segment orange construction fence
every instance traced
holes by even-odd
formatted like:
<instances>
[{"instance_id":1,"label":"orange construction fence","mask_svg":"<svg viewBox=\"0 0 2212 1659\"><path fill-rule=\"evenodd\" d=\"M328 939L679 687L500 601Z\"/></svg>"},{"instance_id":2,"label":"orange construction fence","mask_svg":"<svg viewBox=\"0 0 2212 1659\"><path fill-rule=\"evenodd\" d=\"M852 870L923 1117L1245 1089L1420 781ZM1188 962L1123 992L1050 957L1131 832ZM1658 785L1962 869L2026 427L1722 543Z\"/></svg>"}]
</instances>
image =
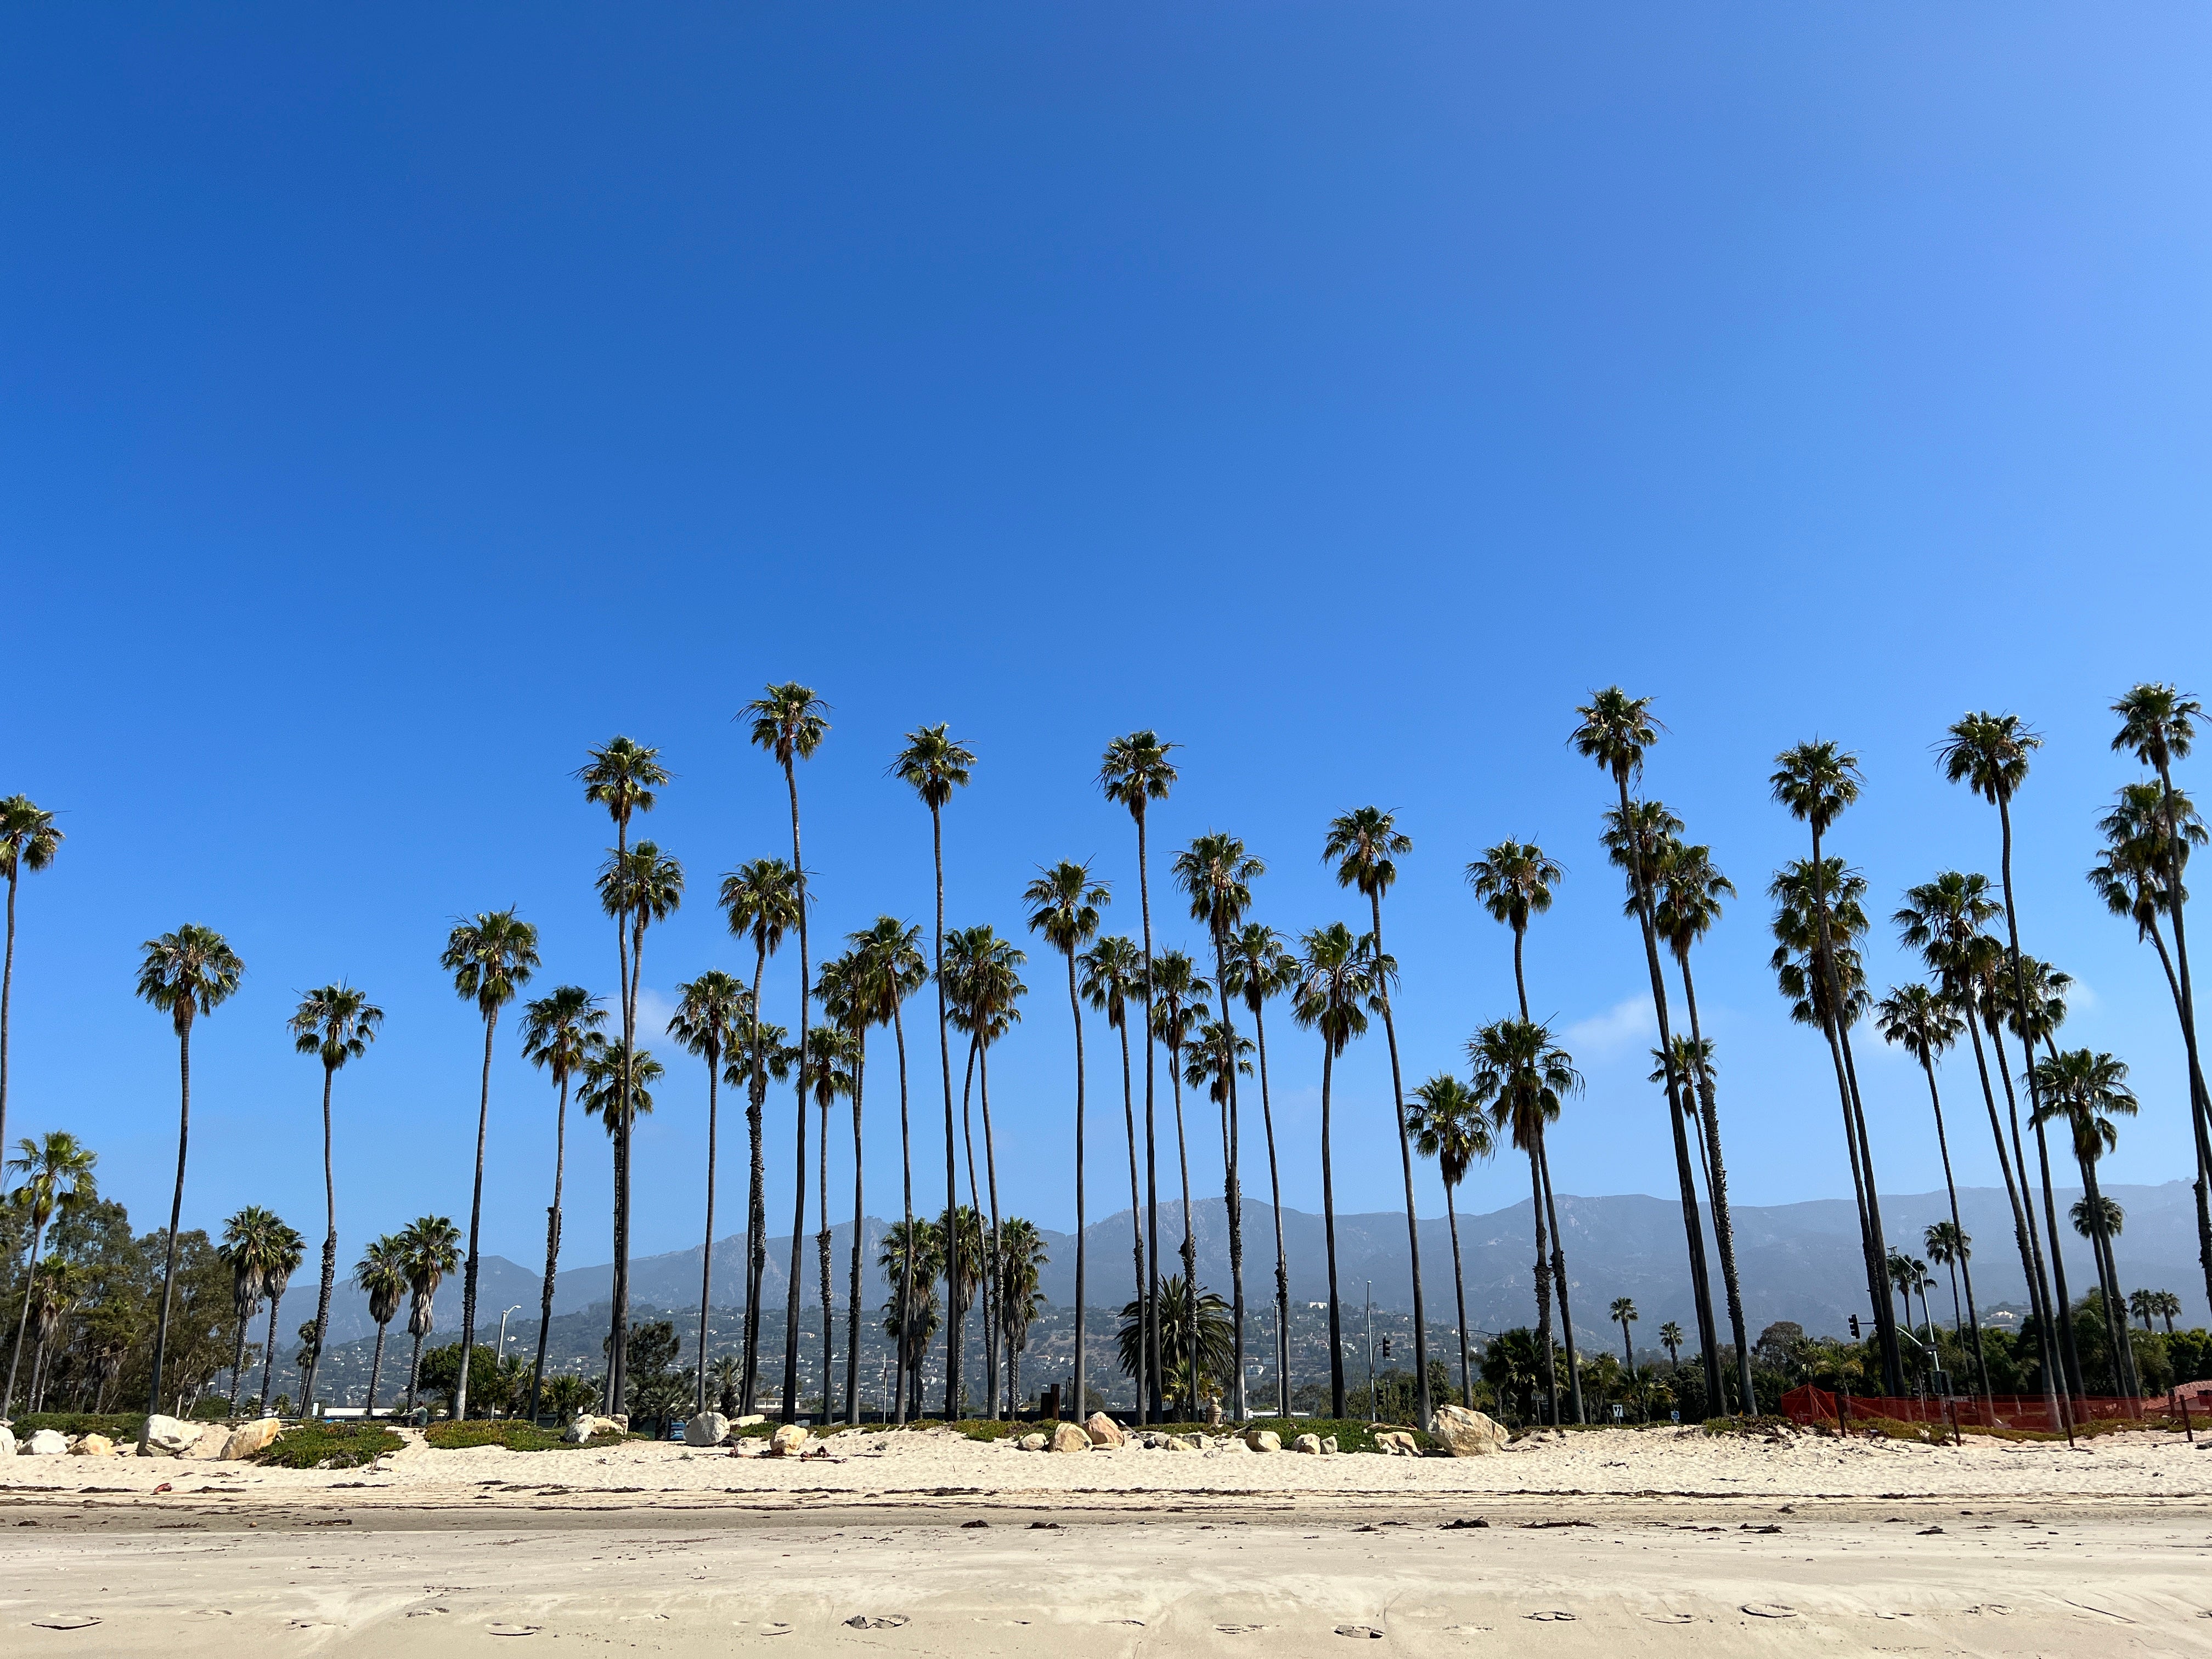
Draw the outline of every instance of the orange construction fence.
<instances>
[{"instance_id":1,"label":"orange construction fence","mask_svg":"<svg viewBox=\"0 0 2212 1659\"><path fill-rule=\"evenodd\" d=\"M1803 1426L1817 1423L1848 1428L1851 1422L1875 1419L1958 1426L2063 1431L2068 1425L2054 1416L2045 1395L1948 1395L1916 1398L1839 1395L1807 1384L1784 1395L1779 1403L1782 1415ZM2061 1398L2072 1424L2165 1414L2170 1404L2164 1397L2072 1396Z\"/></svg>"}]
</instances>

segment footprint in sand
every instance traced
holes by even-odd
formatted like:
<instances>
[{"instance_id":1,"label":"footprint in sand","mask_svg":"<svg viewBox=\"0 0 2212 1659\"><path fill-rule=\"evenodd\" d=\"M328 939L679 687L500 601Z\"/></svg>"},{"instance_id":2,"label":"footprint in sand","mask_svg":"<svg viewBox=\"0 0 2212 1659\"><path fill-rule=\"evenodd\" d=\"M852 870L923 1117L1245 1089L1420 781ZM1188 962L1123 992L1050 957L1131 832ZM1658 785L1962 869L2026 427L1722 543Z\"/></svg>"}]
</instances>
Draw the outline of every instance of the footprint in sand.
<instances>
[{"instance_id":1,"label":"footprint in sand","mask_svg":"<svg viewBox=\"0 0 2212 1659\"><path fill-rule=\"evenodd\" d=\"M1382 1639L1383 1631L1369 1626L1346 1624L1334 1627L1334 1633L1341 1637L1368 1639Z\"/></svg>"},{"instance_id":2,"label":"footprint in sand","mask_svg":"<svg viewBox=\"0 0 2212 1659\"><path fill-rule=\"evenodd\" d=\"M59 1631L75 1631L97 1626L101 1622L96 1616L79 1615L60 1615L33 1621L35 1627Z\"/></svg>"},{"instance_id":3,"label":"footprint in sand","mask_svg":"<svg viewBox=\"0 0 2212 1659\"><path fill-rule=\"evenodd\" d=\"M871 1631L896 1629L903 1626L909 1622L907 1615L854 1615L843 1621L848 1627Z\"/></svg>"},{"instance_id":4,"label":"footprint in sand","mask_svg":"<svg viewBox=\"0 0 2212 1659\"><path fill-rule=\"evenodd\" d=\"M1219 1624L1215 1626L1218 1632L1232 1635L1255 1633L1262 1630L1264 1626L1258 1625L1234 1624Z\"/></svg>"},{"instance_id":5,"label":"footprint in sand","mask_svg":"<svg viewBox=\"0 0 2212 1659\"><path fill-rule=\"evenodd\" d=\"M533 1626L499 1623L487 1626L488 1634L501 1637L526 1637L536 1634L541 1627Z\"/></svg>"},{"instance_id":6,"label":"footprint in sand","mask_svg":"<svg viewBox=\"0 0 2212 1659\"><path fill-rule=\"evenodd\" d=\"M1743 1605L1741 1610L1750 1615L1771 1619L1788 1619L1798 1616L1796 1609L1782 1604L1749 1603Z\"/></svg>"},{"instance_id":7,"label":"footprint in sand","mask_svg":"<svg viewBox=\"0 0 2212 1659\"><path fill-rule=\"evenodd\" d=\"M1527 1617L1532 1620L1551 1622L1571 1622L1576 1620L1577 1615L1564 1610L1546 1610L1529 1613Z\"/></svg>"}]
</instances>

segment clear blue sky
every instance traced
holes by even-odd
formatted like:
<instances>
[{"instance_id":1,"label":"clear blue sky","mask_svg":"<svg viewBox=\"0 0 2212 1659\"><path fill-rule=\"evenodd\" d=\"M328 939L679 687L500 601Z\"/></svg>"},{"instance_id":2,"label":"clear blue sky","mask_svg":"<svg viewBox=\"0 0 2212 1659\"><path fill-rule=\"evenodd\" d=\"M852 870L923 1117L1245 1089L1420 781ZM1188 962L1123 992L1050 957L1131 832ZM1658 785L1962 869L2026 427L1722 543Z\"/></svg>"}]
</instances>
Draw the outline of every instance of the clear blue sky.
<instances>
[{"instance_id":1,"label":"clear blue sky","mask_svg":"<svg viewBox=\"0 0 2212 1659\"><path fill-rule=\"evenodd\" d=\"M1772 753L1816 732L1860 751L1869 787L1835 836L1882 905L1947 864L1994 868L1995 815L1937 776L1929 745L1964 708L2015 708L2049 735L2017 814L2027 942L2084 981L2070 1036L2127 1057L2147 1100L2112 1174L2148 1182L2189 1173L2176 1036L2155 964L2086 890L2094 812L2132 767L2106 751L2110 696L2141 677L2212 689L2204 647L2211 26L2193 9L1319 7L385 8L374 14L194 6L15 10L2 80L0 454L9 696L0 782L62 812L64 856L22 892L12 1134L68 1126L100 1149L106 1187L152 1223L173 1159L174 1042L130 991L137 943L189 919L224 929L250 965L244 991L200 1029L191 1224L261 1200L320 1233L315 1073L281 1029L297 991L343 974L384 1003L388 1034L338 1086L344 1248L430 1208L465 1217L478 1030L434 964L457 913L515 902L544 929L543 978L612 988L613 945L588 889L607 830L568 778L587 744L621 731L659 745L678 775L649 827L692 872L693 901L648 946L649 987L744 960L708 901L720 871L787 846L781 778L731 719L767 679L804 679L834 704L835 732L801 781L823 935L929 906L927 815L883 774L904 729L948 720L982 757L947 821L951 918L1019 930L1018 890L1042 860L1094 857L1134 927L1133 839L1091 781L1106 738L1150 724L1186 747L1155 847L1229 828L1271 862L1259 913L1286 930L1354 914L1316 862L1324 819L1364 801L1395 807L1417 844L1388 913L1412 1076L1442 1068L1511 995L1506 939L1461 885L1465 860L1504 834L1540 836L1571 873L1531 943L1532 988L1589 1074L1554 1144L1565 1190L1668 1191L1664 1111L1642 1079L1644 966L1594 840L1607 786L1562 743L1583 694L1614 679L1655 696L1668 729L1648 778L1745 890L1701 958L1738 1198L1771 1202L1848 1191L1822 1048L1788 1023L1766 970L1765 880L1802 833L1765 799ZM1026 1022L996 1067L1008 1205L1055 1226L1071 1220L1066 1012L1040 955ZM486 1246L528 1263L541 1252L552 1097L504 1039L495 1082ZM679 1061L641 1146L641 1249L695 1237L704 1085ZM1380 1036L1346 1062L1338 1190L1347 1209L1398 1201ZM1939 1178L1919 1082L1863 1044L1885 1187L1924 1190ZM1316 1048L1280 1020L1273 1032L1290 1203L1318 1207ZM568 1260L605 1260L604 1138L580 1125ZM872 1208L896 1205L888 1069L872 1098ZM1963 1177L1993 1176L1954 1067ZM1472 1178L1469 1207L1510 1203L1526 1185L1505 1164ZM787 1217L788 1107L775 1114L774 1210ZM1127 1189L1101 1134L1093 1214ZM1092 1100L1118 1131L1116 1079L1101 1064ZM1163 939L1198 941L1158 889ZM796 996L788 953L770 983L785 1018Z\"/></svg>"}]
</instances>

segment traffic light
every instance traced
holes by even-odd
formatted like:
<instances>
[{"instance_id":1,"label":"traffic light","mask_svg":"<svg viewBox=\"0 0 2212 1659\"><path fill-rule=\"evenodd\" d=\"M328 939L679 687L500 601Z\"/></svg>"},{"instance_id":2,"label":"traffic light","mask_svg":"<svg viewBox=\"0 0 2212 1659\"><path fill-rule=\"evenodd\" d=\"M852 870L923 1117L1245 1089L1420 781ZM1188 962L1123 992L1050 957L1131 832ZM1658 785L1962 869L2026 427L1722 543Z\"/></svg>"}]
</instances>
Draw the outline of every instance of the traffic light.
<instances>
[{"instance_id":1,"label":"traffic light","mask_svg":"<svg viewBox=\"0 0 2212 1659\"><path fill-rule=\"evenodd\" d=\"M1855 1314L1849 1316L1849 1328L1852 1340L1859 1340L1861 1336L1861 1323L1859 1316Z\"/></svg>"},{"instance_id":2,"label":"traffic light","mask_svg":"<svg viewBox=\"0 0 2212 1659\"><path fill-rule=\"evenodd\" d=\"M1392 1357L1391 1340L1386 1336L1382 1341L1382 1358L1387 1360Z\"/></svg>"}]
</instances>

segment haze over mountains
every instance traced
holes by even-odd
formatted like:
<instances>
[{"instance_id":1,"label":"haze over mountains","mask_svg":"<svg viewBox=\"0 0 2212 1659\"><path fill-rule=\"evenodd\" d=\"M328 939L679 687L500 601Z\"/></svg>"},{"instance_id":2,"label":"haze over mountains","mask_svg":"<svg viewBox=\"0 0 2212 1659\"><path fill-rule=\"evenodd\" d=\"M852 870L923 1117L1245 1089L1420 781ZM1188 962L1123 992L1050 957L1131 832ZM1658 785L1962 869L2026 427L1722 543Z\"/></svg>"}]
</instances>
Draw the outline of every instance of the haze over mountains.
<instances>
[{"instance_id":1,"label":"haze over mountains","mask_svg":"<svg viewBox=\"0 0 2212 1659\"><path fill-rule=\"evenodd\" d=\"M1849 1315L1869 1313L1852 1203L1828 1199L1781 1206L1732 1207L1747 1324L1753 1335L1773 1320L1794 1319L1814 1334L1843 1334ZM1577 1334L1606 1340L1605 1308L1617 1295L1635 1298L1645 1341L1668 1319L1692 1333L1679 1202L1638 1194L1587 1197L1559 1196ZM2206 1321L2189 1187L2180 1183L2106 1188L2126 1211L2116 1254L2124 1288L2155 1287L2179 1293L2189 1324ZM1528 1202L1459 1219L1470 1327L1493 1331L1533 1322L1533 1237ZM1403 1215L1385 1212L1337 1217L1339 1295L1357 1306L1371 1282L1377 1307L1410 1309L1411 1283ZM2025 1302L2026 1291L2002 1189L1961 1188L1978 1303ZM1119 1307L1135 1290L1130 1212L1126 1209L1088 1228L1088 1300L1093 1307ZM698 1307L701 1250L697 1247L633 1261L633 1312ZM542 1279L502 1256L483 1261L478 1301L478 1332L495 1332L501 1310L520 1304L514 1323L535 1323ZM1287 1208L1281 1216L1291 1297L1320 1302L1328 1293L1322 1218ZM1273 1213L1247 1198L1243 1277L1249 1316L1261 1319L1274 1289ZM1453 1324L1450 1235L1441 1214L1421 1221L1423 1278L1431 1322ZM1217 1196L1193 1206L1200 1280L1227 1296L1231 1283L1224 1205ZM1881 1198L1887 1240L1920 1256L1923 1230L1948 1213L1941 1191ZM580 1312L610 1298L612 1267L601 1264L563 1270L556 1280L555 1312ZM1041 1278L1045 1297L1056 1305L1073 1300L1073 1236L1041 1229L1051 1258ZM742 1305L744 1238L732 1234L714 1245L714 1304ZM363 1297L343 1284L333 1304L331 1340L340 1343L374 1334ZM781 1308L792 1250L788 1235L770 1240L763 1299ZM2065 1261L2069 1291L2076 1297L2096 1283L2084 1242L2069 1229ZM866 1223L867 1307L880 1306L886 1291L874 1265L885 1224L872 1217ZM461 1288L458 1273L439 1291L434 1328L450 1334L460 1325ZM1182 1234L1180 1204L1160 1205L1161 1250L1173 1271ZM843 1309L850 1223L833 1229L833 1295ZM801 1246L802 1296L818 1298L817 1246L810 1235ZM1948 1276L1931 1267L1939 1284L1929 1301L1938 1320L1950 1318ZM2057 1192L2062 1218L2079 1191Z\"/></svg>"}]
</instances>

